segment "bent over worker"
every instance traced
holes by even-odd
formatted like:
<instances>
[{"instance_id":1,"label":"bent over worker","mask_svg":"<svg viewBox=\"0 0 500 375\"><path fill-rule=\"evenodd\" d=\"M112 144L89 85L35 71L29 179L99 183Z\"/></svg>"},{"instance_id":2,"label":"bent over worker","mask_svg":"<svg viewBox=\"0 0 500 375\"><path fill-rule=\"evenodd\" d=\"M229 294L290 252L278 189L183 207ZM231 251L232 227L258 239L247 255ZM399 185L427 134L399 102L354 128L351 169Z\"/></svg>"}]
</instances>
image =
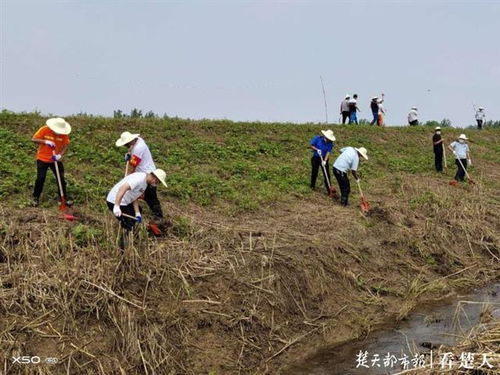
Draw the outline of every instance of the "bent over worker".
<instances>
[{"instance_id":1,"label":"bent over worker","mask_svg":"<svg viewBox=\"0 0 500 375\"><path fill-rule=\"evenodd\" d=\"M347 206L350 192L350 184L348 176L349 170L358 183L360 179L357 173L360 160L359 155L366 160L368 160L367 151L364 147L357 148L353 147L346 147L341 149L341 153L333 165L333 172L338 182L341 193L341 198L340 202L342 206Z\"/></svg>"},{"instance_id":2,"label":"bent over worker","mask_svg":"<svg viewBox=\"0 0 500 375\"><path fill-rule=\"evenodd\" d=\"M33 193L33 206L38 206L46 177L47 171L50 168L57 179L57 175L54 163L58 162L59 173L64 197L66 197L66 204L71 206L73 202L67 198L66 183L64 176L64 167L62 159L66 152L70 143L69 136L72 127L62 118L51 118L46 121L46 125L41 127L32 137L32 141L38 144L38 150L36 155L37 175ZM61 196L60 190L58 195Z\"/></svg>"},{"instance_id":3,"label":"bent over worker","mask_svg":"<svg viewBox=\"0 0 500 375\"><path fill-rule=\"evenodd\" d=\"M126 176L116 184L109 192L106 198L106 202L109 209L116 216L120 223L126 234L132 230L136 223L142 222L142 216L140 211L138 199L144 194L149 186L156 188L160 182L166 187L167 185L165 181L166 177L166 173L160 169L156 169L150 173L140 172L135 172ZM124 240L124 236L122 236L120 242L120 248L124 249L125 245Z\"/></svg>"},{"instance_id":4,"label":"bent over worker","mask_svg":"<svg viewBox=\"0 0 500 375\"><path fill-rule=\"evenodd\" d=\"M328 194L331 193L327 181L330 181L329 166L329 158L334 146L335 137L332 130L322 130L320 135L315 136L310 142L310 147L313 152L311 160L311 180L310 185L311 189L315 189L319 167L322 166L324 178L324 183ZM326 175L324 174L326 169Z\"/></svg>"},{"instance_id":5,"label":"bent over worker","mask_svg":"<svg viewBox=\"0 0 500 375\"><path fill-rule=\"evenodd\" d=\"M140 136L140 134L133 134L127 131L122 133L120 137L115 143L117 147L125 146L128 150L124 157L129 167L128 173L140 172L149 173L153 172L156 168L150 151L146 143ZM152 185L148 185L144 193L144 199L150 208L157 223L163 223L163 212L157 195L157 191L156 187Z\"/></svg>"}]
</instances>

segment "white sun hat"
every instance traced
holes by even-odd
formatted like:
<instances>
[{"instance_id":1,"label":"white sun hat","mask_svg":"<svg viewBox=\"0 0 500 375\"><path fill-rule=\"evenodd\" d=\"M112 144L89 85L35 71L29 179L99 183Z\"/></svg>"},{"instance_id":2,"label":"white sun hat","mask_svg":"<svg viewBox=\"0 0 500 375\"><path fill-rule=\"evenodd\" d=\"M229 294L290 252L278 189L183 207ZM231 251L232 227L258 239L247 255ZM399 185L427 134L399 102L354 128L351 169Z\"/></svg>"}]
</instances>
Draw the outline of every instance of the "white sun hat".
<instances>
[{"instance_id":1,"label":"white sun hat","mask_svg":"<svg viewBox=\"0 0 500 375\"><path fill-rule=\"evenodd\" d=\"M350 97L349 93L348 95L347 93L345 96L345 99L349 99Z\"/></svg>"},{"instance_id":2,"label":"white sun hat","mask_svg":"<svg viewBox=\"0 0 500 375\"><path fill-rule=\"evenodd\" d=\"M440 128L439 126L434 129L436 130L441 130L441 126Z\"/></svg>"},{"instance_id":3,"label":"white sun hat","mask_svg":"<svg viewBox=\"0 0 500 375\"><path fill-rule=\"evenodd\" d=\"M151 173L160 180L161 183L166 187L168 187L165 180L166 180L166 172L161 169L157 169L152 172Z\"/></svg>"},{"instance_id":4,"label":"white sun hat","mask_svg":"<svg viewBox=\"0 0 500 375\"><path fill-rule=\"evenodd\" d=\"M329 130L321 130L321 132L328 140L332 141L332 142L336 140L335 136L334 135L332 130L328 129Z\"/></svg>"},{"instance_id":5,"label":"white sun hat","mask_svg":"<svg viewBox=\"0 0 500 375\"><path fill-rule=\"evenodd\" d=\"M63 119L64 118L51 118L46 121L46 125L53 131L58 134L64 135L68 135L71 131L71 127L70 124Z\"/></svg>"},{"instance_id":6,"label":"white sun hat","mask_svg":"<svg viewBox=\"0 0 500 375\"><path fill-rule=\"evenodd\" d=\"M410 108L413 110L418 110L418 108L414 106L415 107Z\"/></svg>"},{"instance_id":7,"label":"white sun hat","mask_svg":"<svg viewBox=\"0 0 500 375\"><path fill-rule=\"evenodd\" d=\"M362 155L364 159L368 160L367 151L367 149L363 147L359 147L361 148L355 148L357 152L358 152Z\"/></svg>"},{"instance_id":8,"label":"white sun hat","mask_svg":"<svg viewBox=\"0 0 500 375\"><path fill-rule=\"evenodd\" d=\"M376 96L372 97L372 100L377 100L378 98L379 97Z\"/></svg>"},{"instance_id":9,"label":"white sun hat","mask_svg":"<svg viewBox=\"0 0 500 375\"><path fill-rule=\"evenodd\" d=\"M462 134L457 138L460 139L468 140L468 139L465 134Z\"/></svg>"},{"instance_id":10,"label":"white sun hat","mask_svg":"<svg viewBox=\"0 0 500 375\"><path fill-rule=\"evenodd\" d=\"M483 110L484 108L483 107L479 107L479 110Z\"/></svg>"},{"instance_id":11,"label":"white sun hat","mask_svg":"<svg viewBox=\"0 0 500 375\"><path fill-rule=\"evenodd\" d=\"M131 134L130 132L126 131L121 134L120 138L116 141L115 145L118 147L123 146L129 143L138 138L140 134Z\"/></svg>"}]
</instances>

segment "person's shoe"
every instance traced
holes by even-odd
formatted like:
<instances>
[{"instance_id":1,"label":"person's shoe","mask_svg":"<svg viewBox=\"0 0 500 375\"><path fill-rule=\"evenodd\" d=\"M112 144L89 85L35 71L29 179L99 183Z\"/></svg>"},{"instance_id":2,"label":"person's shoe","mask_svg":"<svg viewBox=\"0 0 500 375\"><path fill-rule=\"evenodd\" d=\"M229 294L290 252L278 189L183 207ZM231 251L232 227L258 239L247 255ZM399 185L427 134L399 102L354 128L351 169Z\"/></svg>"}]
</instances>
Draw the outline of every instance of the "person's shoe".
<instances>
[{"instance_id":1,"label":"person's shoe","mask_svg":"<svg viewBox=\"0 0 500 375\"><path fill-rule=\"evenodd\" d=\"M39 198L33 198L32 202L32 206L34 207L38 207L40 203Z\"/></svg>"}]
</instances>

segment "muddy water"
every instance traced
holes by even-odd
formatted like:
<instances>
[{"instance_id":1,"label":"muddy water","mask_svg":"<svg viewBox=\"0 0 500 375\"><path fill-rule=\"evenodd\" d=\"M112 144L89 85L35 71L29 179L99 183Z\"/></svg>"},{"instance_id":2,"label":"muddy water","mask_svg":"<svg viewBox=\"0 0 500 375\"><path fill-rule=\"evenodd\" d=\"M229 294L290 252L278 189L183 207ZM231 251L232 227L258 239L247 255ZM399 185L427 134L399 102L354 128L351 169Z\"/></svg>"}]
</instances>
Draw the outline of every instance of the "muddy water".
<instances>
[{"instance_id":1,"label":"muddy water","mask_svg":"<svg viewBox=\"0 0 500 375\"><path fill-rule=\"evenodd\" d=\"M482 302L490 302L494 319L500 319L500 282L485 288L475 290L468 294L458 296L452 300L445 301L429 306L422 307L392 329L372 332L367 338L320 350L302 363L294 364L285 370L282 374L293 375L331 375L335 374L350 375L394 374L403 370L401 361L397 361L393 366L384 360L388 353L398 359L408 356L409 364L407 368L411 369L416 365L411 360L417 355L425 354L426 361L428 365L431 352L435 351L439 345L453 345L460 336L469 329L479 323L481 313L484 309L485 303L465 303L459 301ZM361 353L368 352L365 363L362 356L358 362L357 356ZM462 353L453 353L459 356Z\"/></svg>"}]
</instances>

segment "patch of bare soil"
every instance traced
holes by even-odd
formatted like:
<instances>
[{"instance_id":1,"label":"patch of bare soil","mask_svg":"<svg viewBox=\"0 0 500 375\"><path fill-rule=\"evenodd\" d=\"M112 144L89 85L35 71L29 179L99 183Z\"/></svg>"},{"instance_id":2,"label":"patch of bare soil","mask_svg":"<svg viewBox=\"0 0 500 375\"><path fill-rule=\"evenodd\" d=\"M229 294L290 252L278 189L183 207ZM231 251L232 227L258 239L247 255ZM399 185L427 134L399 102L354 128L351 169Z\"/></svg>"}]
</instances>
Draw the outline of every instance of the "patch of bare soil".
<instances>
[{"instance_id":1,"label":"patch of bare soil","mask_svg":"<svg viewBox=\"0 0 500 375\"><path fill-rule=\"evenodd\" d=\"M428 182L402 180L401 185L410 200L378 195L369 214L362 215L355 194L350 207L344 209L319 193L307 200L288 202L234 217L192 206L164 205L172 224L167 236L159 238L150 237L143 226L136 231L132 245L123 253L116 248L117 222L109 216L74 207L75 222L60 221L58 212L32 209L2 217L0 246L0 352L4 357L3 367L10 373L22 373L23 368L9 361L14 355L33 355L57 357L60 364L38 367L46 373L199 374L214 371L218 374L251 373L276 373L293 359L306 356L319 346L341 342L365 335L388 319L404 319L420 300L446 295L456 288L468 288L499 277L499 212L480 198L463 203L463 193L449 194L441 200L421 193ZM460 202L461 210L453 209Z\"/></svg>"}]
</instances>

